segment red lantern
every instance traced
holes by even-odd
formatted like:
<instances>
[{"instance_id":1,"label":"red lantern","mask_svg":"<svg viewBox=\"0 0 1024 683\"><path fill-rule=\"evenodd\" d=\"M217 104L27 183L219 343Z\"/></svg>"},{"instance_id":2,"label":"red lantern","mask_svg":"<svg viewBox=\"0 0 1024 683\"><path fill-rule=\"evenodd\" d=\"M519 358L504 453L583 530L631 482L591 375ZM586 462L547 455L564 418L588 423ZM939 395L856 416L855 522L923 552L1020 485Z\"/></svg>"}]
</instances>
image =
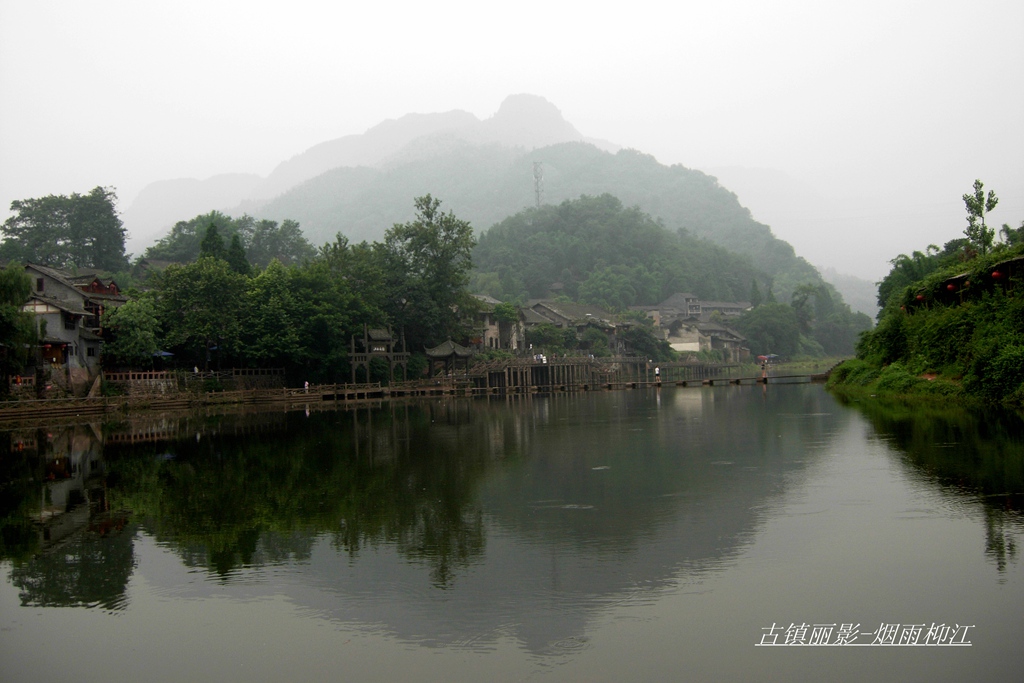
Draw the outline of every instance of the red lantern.
<instances>
[{"instance_id":1,"label":"red lantern","mask_svg":"<svg viewBox=\"0 0 1024 683\"><path fill-rule=\"evenodd\" d=\"M1002 278L1003 277L1003 273L997 270L992 272L992 278L997 280Z\"/></svg>"},{"instance_id":2,"label":"red lantern","mask_svg":"<svg viewBox=\"0 0 1024 683\"><path fill-rule=\"evenodd\" d=\"M951 283L946 286L946 289L951 292L957 291L956 290L956 285Z\"/></svg>"},{"instance_id":3,"label":"red lantern","mask_svg":"<svg viewBox=\"0 0 1024 683\"><path fill-rule=\"evenodd\" d=\"M925 296L923 294L919 294L916 296L916 300L919 301L923 301L925 300Z\"/></svg>"}]
</instances>

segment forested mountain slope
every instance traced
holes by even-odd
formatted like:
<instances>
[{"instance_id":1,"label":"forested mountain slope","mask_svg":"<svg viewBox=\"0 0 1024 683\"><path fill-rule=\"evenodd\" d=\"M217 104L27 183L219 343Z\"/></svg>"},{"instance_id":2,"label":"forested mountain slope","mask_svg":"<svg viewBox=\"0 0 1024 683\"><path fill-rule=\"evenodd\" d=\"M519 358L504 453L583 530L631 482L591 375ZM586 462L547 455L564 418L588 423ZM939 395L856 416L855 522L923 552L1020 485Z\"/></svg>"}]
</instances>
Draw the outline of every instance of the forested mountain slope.
<instances>
[{"instance_id":1,"label":"forested mountain slope","mask_svg":"<svg viewBox=\"0 0 1024 683\"><path fill-rule=\"evenodd\" d=\"M683 231L707 239L735 253L749 256L759 268L773 278L779 292L789 292L800 282L821 281L816 269L796 255L791 245L774 237L768 227L755 221L733 193L702 172L679 166L664 166L651 156L627 149L613 154L586 143L562 143L527 152L494 145L476 145L457 140L419 142L436 146L431 155L409 150L412 161L385 169L338 168L305 183L260 208L256 215L285 216L298 220L312 243L324 243L340 232L353 241L379 239L388 226L409 219L408 197L428 193L443 198L446 207L473 224L478 233L536 203L534 164L540 161L542 174L542 204L553 205L585 195L613 194L625 207L635 206L659 220L669 232Z\"/></svg>"},{"instance_id":2,"label":"forested mountain slope","mask_svg":"<svg viewBox=\"0 0 1024 683\"><path fill-rule=\"evenodd\" d=\"M728 251L713 243L682 231L671 232L637 208L625 208L616 197L606 194L523 211L500 222L481 236L473 254L476 290L503 300L523 300L547 296L551 285L558 282L562 295L617 311L633 305L653 305L678 292L691 292L706 300L749 301L755 281L759 290L767 291L770 278L748 258Z\"/></svg>"}]
</instances>

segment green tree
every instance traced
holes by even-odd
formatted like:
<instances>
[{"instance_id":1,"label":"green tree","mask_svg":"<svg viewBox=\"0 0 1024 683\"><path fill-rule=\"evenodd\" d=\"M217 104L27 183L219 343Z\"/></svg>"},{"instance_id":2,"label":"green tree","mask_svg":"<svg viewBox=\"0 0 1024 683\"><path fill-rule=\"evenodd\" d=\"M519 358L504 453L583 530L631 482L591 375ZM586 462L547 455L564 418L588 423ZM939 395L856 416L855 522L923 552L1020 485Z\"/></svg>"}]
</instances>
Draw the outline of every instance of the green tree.
<instances>
[{"instance_id":1,"label":"green tree","mask_svg":"<svg viewBox=\"0 0 1024 683\"><path fill-rule=\"evenodd\" d=\"M752 307L755 308L763 303L763 297L756 280L752 278L751 283L750 302Z\"/></svg>"},{"instance_id":2,"label":"green tree","mask_svg":"<svg viewBox=\"0 0 1024 683\"><path fill-rule=\"evenodd\" d=\"M346 381L350 375L347 354L351 337L355 333L361 334L363 323L376 327L387 324L385 314L373 303L380 288L374 281L363 279L367 273L373 273L374 265L366 262L370 251L357 244L354 255L349 253L353 267L343 269L325 258L318 258L300 267L294 265L288 269L293 308L289 312L299 346L291 358L296 370L312 381Z\"/></svg>"},{"instance_id":3,"label":"green tree","mask_svg":"<svg viewBox=\"0 0 1024 683\"><path fill-rule=\"evenodd\" d=\"M800 329L800 322L797 314L791 306L779 303L765 303L755 309L746 312L736 321L735 326L747 339L752 352L756 354L768 354L772 353L782 356L790 356L796 353L799 347Z\"/></svg>"},{"instance_id":4,"label":"green tree","mask_svg":"<svg viewBox=\"0 0 1024 683\"><path fill-rule=\"evenodd\" d=\"M385 235L384 250L385 274L388 299L384 302L391 319L404 329L413 344L429 344L438 343L448 337L463 338L466 334L460 323L461 316L476 307L476 301L466 291L473 247L475 243L472 227L468 222L457 218L452 212L444 213L440 211L440 201L428 194L413 200L417 210L415 221L394 225Z\"/></svg>"},{"instance_id":5,"label":"green tree","mask_svg":"<svg viewBox=\"0 0 1024 683\"><path fill-rule=\"evenodd\" d=\"M592 354L597 357L607 357L612 355L608 342L608 337L602 330L592 326L588 326L580 336L578 347L582 350Z\"/></svg>"},{"instance_id":6,"label":"green tree","mask_svg":"<svg viewBox=\"0 0 1024 683\"><path fill-rule=\"evenodd\" d=\"M200 250L199 257L211 257L219 259L225 259L226 253L223 240L216 225L211 223L207 228L204 236L200 244Z\"/></svg>"},{"instance_id":7,"label":"green tree","mask_svg":"<svg viewBox=\"0 0 1024 683\"><path fill-rule=\"evenodd\" d=\"M240 235L236 234L231 237L231 243L225 255L225 259L228 263L233 271L240 274L248 276L251 272L251 267L246 257L246 253L241 243Z\"/></svg>"},{"instance_id":8,"label":"green tree","mask_svg":"<svg viewBox=\"0 0 1024 683\"><path fill-rule=\"evenodd\" d=\"M636 291L633 279L618 269L604 267L593 271L579 286L578 292L580 301L614 311L621 311L636 302Z\"/></svg>"},{"instance_id":9,"label":"green tree","mask_svg":"<svg viewBox=\"0 0 1024 683\"><path fill-rule=\"evenodd\" d=\"M156 307L151 297L146 295L131 299L119 307L107 309L103 315L103 326L112 333L112 339L104 344L103 350L104 363L139 368L151 363L154 353L158 350L157 341L157 333L159 329Z\"/></svg>"},{"instance_id":10,"label":"green tree","mask_svg":"<svg viewBox=\"0 0 1024 683\"><path fill-rule=\"evenodd\" d=\"M0 384L0 396L6 397L9 391L9 378L12 373L20 372L27 357L27 351L35 342L36 334L33 315L22 310L31 293L32 282L22 267L16 264L11 264L6 268L0 270L0 361L2 372L2 384Z\"/></svg>"},{"instance_id":11,"label":"green tree","mask_svg":"<svg viewBox=\"0 0 1024 683\"><path fill-rule=\"evenodd\" d=\"M251 279L247 293L248 303L244 334L246 357L258 365L295 365L301 353L301 340L299 336L300 322L295 316L298 312L288 272L281 263L275 260L257 276Z\"/></svg>"},{"instance_id":12,"label":"green tree","mask_svg":"<svg viewBox=\"0 0 1024 683\"><path fill-rule=\"evenodd\" d=\"M630 355L639 355L654 361L665 361L674 360L675 354L667 341L658 339L649 327L642 325L637 325L623 331L619 336L626 346L626 353Z\"/></svg>"},{"instance_id":13,"label":"green tree","mask_svg":"<svg viewBox=\"0 0 1024 683\"><path fill-rule=\"evenodd\" d=\"M1007 245L1011 247L1024 243L1024 222L1023 220L1018 228L1013 228L1008 224L1003 224L1000 230L1000 236Z\"/></svg>"},{"instance_id":14,"label":"green tree","mask_svg":"<svg viewBox=\"0 0 1024 683\"><path fill-rule=\"evenodd\" d=\"M995 208L999 200L991 189L986 196L983 183L976 178L973 188L975 192L962 195L966 208L968 225L964 233L971 244L980 254L986 254L992 248L995 230L986 226L985 216Z\"/></svg>"},{"instance_id":15,"label":"green tree","mask_svg":"<svg viewBox=\"0 0 1024 683\"><path fill-rule=\"evenodd\" d=\"M929 245L924 252L914 251L911 255L901 254L890 261L892 267L887 275L878 283L878 304L880 308L879 320L884 313L887 306L903 293L906 287L922 279L937 269L945 267L960 260L968 243L968 239L960 238L946 243L941 251L936 245Z\"/></svg>"},{"instance_id":16,"label":"green tree","mask_svg":"<svg viewBox=\"0 0 1024 683\"><path fill-rule=\"evenodd\" d=\"M128 262L125 253L125 230L116 210L117 196L112 188L96 187L87 194L49 195L45 197L12 201L10 208L13 213L0 227L5 239L0 247L0 256L19 261L30 261L59 268L75 266L115 271L127 269Z\"/></svg>"},{"instance_id":17,"label":"green tree","mask_svg":"<svg viewBox=\"0 0 1024 683\"><path fill-rule=\"evenodd\" d=\"M246 214L236 219L215 210L189 220L178 222L166 236L146 251L146 258L186 263L196 260L201 252L201 243L210 224L216 226L219 235L230 245L234 235L238 235L246 257L250 264L265 268L275 257L284 265L298 264L316 257L317 252L305 238L298 222L286 219L279 225L276 221L264 219L258 220Z\"/></svg>"},{"instance_id":18,"label":"green tree","mask_svg":"<svg viewBox=\"0 0 1024 683\"><path fill-rule=\"evenodd\" d=\"M797 287L792 294L790 305L796 314L799 324L801 334L810 334L814 317L814 310L810 301L811 297L818 296L818 291L816 286L810 283L806 283Z\"/></svg>"},{"instance_id":19,"label":"green tree","mask_svg":"<svg viewBox=\"0 0 1024 683\"><path fill-rule=\"evenodd\" d=\"M637 208L625 208L616 197L607 194L596 197L586 196L557 205L527 210L503 220L482 235L472 257L479 274L475 281L488 286L490 295L503 300L520 300L546 296L552 283L561 282L565 296L614 309L654 304L675 293L691 291L706 299L737 300L746 299L752 278L766 279L748 258L738 256L682 230L672 231Z\"/></svg>"},{"instance_id":20,"label":"green tree","mask_svg":"<svg viewBox=\"0 0 1024 683\"><path fill-rule=\"evenodd\" d=\"M231 235L238 231L239 227L234 219L218 211L212 211L189 220L176 223L168 234L146 250L145 257L149 259L156 259L188 264L200 256L200 245L210 226L216 226L220 235Z\"/></svg>"},{"instance_id":21,"label":"green tree","mask_svg":"<svg viewBox=\"0 0 1024 683\"><path fill-rule=\"evenodd\" d=\"M316 252L303 235L298 222L291 220L285 220L279 225L273 220L260 220L255 224L251 240L248 246L247 253L249 261L261 267L265 267L275 258L285 265L299 264L314 257Z\"/></svg>"},{"instance_id":22,"label":"green tree","mask_svg":"<svg viewBox=\"0 0 1024 683\"><path fill-rule=\"evenodd\" d=\"M576 331L570 328L561 329L550 323L543 323L530 327L526 332L526 342L538 352L543 351L551 353L560 353L577 346Z\"/></svg>"},{"instance_id":23,"label":"green tree","mask_svg":"<svg viewBox=\"0 0 1024 683\"><path fill-rule=\"evenodd\" d=\"M208 367L212 350L216 346L218 360L231 355L238 350L245 310L246 278L231 270L226 261L210 257L203 257L191 265L170 265L161 277L157 310L164 329L164 343L196 363Z\"/></svg>"}]
</instances>

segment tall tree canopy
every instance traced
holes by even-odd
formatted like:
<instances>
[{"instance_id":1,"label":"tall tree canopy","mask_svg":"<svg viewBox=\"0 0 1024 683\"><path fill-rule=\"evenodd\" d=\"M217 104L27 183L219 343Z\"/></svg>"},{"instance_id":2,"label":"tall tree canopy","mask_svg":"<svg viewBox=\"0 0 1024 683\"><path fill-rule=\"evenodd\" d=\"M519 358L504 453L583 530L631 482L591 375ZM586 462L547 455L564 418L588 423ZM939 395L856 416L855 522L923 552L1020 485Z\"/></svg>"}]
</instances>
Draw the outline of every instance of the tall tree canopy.
<instances>
[{"instance_id":1,"label":"tall tree canopy","mask_svg":"<svg viewBox=\"0 0 1024 683\"><path fill-rule=\"evenodd\" d=\"M963 198L967 212L968 226L964 233L971 244L980 254L986 254L992 246L995 234L995 230L986 225L985 216L994 209L998 203L998 198L992 190L985 194L983 182L976 179L973 186L973 193L964 194Z\"/></svg>"},{"instance_id":2,"label":"tall tree canopy","mask_svg":"<svg viewBox=\"0 0 1024 683\"><path fill-rule=\"evenodd\" d=\"M22 308L31 293L31 281L23 268L14 263L4 269L0 269L0 382L0 396L6 396L9 387L7 379L11 372L19 372L26 358L26 350L35 340L34 317L29 313L22 312Z\"/></svg>"},{"instance_id":3,"label":"tall tree canopy","mask_svg":"<svg viewBox=\"0 0 1024 683\"><path fill-rule=\"evenodd\" d=\"M168 346L185 350L196 363L206 365L212 357L211 352L216 348L218 360L233 357L239 350L243 327L247 312L245 295L247 278L231 270L226 260L204 256L194 263L185 266L171 265L161 277L157 311L164 328L164 343Z\"/></svg>"},{"instance_id":4,"label":"tall tree canopy","mask_svg":"<svg viewBox=\"0 0 1024 683\"><path fill-rule=\"evenodd\" d=\"M258 220L246 214L236 219L216 210L175 224L169 233L146 251L145 256L151 259L159 259L184 263L196 260L202 254L202 243L212 225L225 245L230 245L237 235L247 261L257 267L265 267L275 258L285 265L298 264L315 256L317 250L306 240L298 223L292 220L285 220L279 224L275 221L266 219Z\"/></svg>"},{"instance_id":5,"label":"tall tree canopy","mask_svg":"<svg viewBox=\"0 0 1024 683\"><path fill-rule=\"evenodd\" d=\"M87 194L57 195L13 201L10 208L14 215L8 218L0 228L5 240L0 245L0 256L19 261L29 261L60 268L87 267L111 271L124 270L128 265L125 249L126 232L116 209L117 196L112 188L96 187Z\"/></svg>"},{"instance_id":6,"label":"tall tree canopy","mask_svg":"<svg viewBox=\"0 0 1024 683\"><path fill-rule=\"evenodd\" d=\"M385 302L386 310L397 324L405 329L411 344L438 343L449 337L461 337L460 321L475 302L467 293L472 250L475 244L472 227L469 223L456 217L452 212L444 213L440 210L441 201L428 195L414 199L417 212L414 221L395 225L386 233L383 248L386 284L389 294Z\"/></svg>"},{"instance_id":7,"label":"tall tree canopy","mask_svg":"<svg viewBox=\"0 0 1024 683\"><path fill-rule=\"evenodd\" d=\"M705 299L740 301L748 297L752 280L768 281L768 276L756 268L749 259L682 231L672 232L637 208L625 208L616 197L608 194L595 197L584 196L561 204L523 211L495 225L482 235L473 255L476 272L475 289L499 299L521 301L545 296L553 283L560 282L567 297L613 309L654 304L678 292L692 292Z\"/></svg>"},{"instance_id":8,"label":"tall tree canopy","mask_svg":"<svg viewBox=\"0 0 1024 683\"><path fill-rule=\"evenodd\" d=\"M104 364L116 366L144 367L152 360L154 353L158 350L157 335L159 328L156 308L152 296L144 295L132 299L118 307L109 309L103 313L103 326L112 333L112 338L103 345Z\"/></svg>"}]
</instances>

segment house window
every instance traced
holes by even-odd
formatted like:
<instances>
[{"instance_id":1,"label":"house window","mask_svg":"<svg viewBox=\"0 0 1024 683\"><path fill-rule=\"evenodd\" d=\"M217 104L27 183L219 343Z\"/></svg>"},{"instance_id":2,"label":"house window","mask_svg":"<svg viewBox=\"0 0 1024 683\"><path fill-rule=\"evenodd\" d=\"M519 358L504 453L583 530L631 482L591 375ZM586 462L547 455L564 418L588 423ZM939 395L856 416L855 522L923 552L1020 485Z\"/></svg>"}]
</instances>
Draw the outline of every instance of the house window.
<instances>
[{"instance_id":1,"label":"house window","mask_svg":"<svg viewBox=\"0 0 1024 683\"><path fill-rule=\"evenodd\" d=\"M74 316L67 315L63 316L64 326L65 330L72 330L72 331L77 329L77 321Z\"/></svg>"},{"instance_id":2,"label":"house window","mask_svg":"<svg viewBox=\"0 0 1024 683\"><path fill-rule=\"evenodd\" d=\"M95 347L87 347L87 356L90 357L95 357L96 353L95 354L96 350Z\"/></svg>"},{"instance_id":3,"label":"house window","mask_svg":"<svg viewBox=\"0 0 1024 683\"><path fill-rule=\"evenodd\" d=\"M39 292L43 292L44 290L44 285L45 283L44 278L39 277L41 278L37 278L36 283L36 291Z\"/></svg>"}]
</instances>

